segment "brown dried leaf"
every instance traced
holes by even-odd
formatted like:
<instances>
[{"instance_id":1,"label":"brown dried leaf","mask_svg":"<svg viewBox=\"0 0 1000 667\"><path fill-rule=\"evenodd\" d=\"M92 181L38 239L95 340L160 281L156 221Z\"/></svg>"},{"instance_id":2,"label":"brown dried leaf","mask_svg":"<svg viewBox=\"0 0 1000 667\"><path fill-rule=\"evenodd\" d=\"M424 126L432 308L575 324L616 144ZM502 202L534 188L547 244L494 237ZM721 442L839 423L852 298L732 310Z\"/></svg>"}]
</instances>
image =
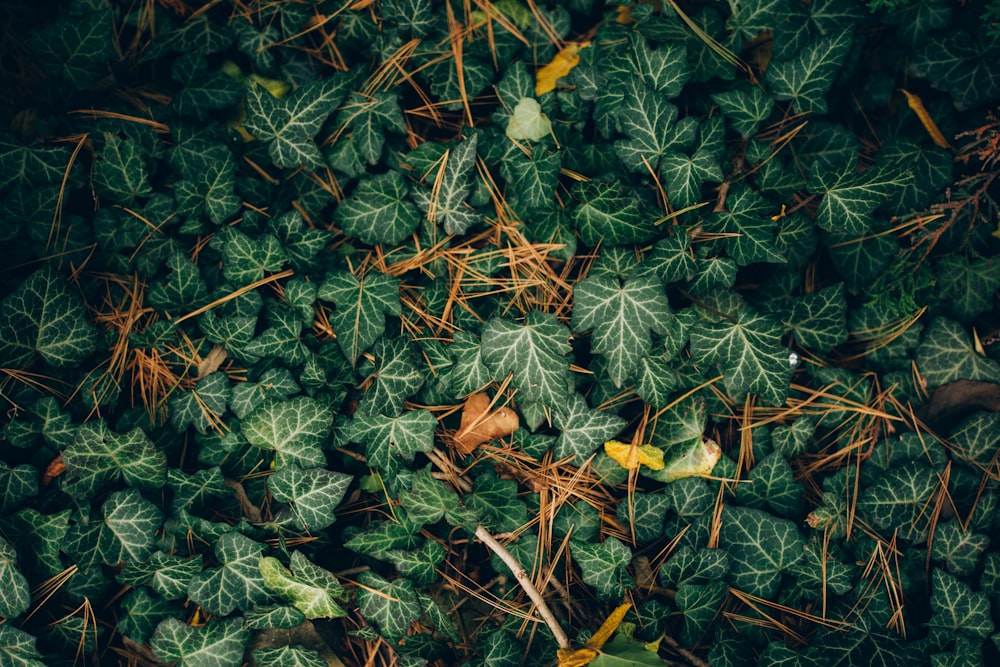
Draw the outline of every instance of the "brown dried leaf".
<instances>
[{"instance_id":1,"label":"brown dried leaf","mask_svg":"<svg viewBox=\"0 0 1000 667\"><path fill-rule=\"evenodd\" d=\"M513 409L505 407L490 411L491 400L487 394L480 392L469 396L463 408L459 432L454 435L454 441L457 448L464 456L471 453L479 446L486 443L512 434L519 426L519 419L517 414Z\"/></svg>"}]
</instances>

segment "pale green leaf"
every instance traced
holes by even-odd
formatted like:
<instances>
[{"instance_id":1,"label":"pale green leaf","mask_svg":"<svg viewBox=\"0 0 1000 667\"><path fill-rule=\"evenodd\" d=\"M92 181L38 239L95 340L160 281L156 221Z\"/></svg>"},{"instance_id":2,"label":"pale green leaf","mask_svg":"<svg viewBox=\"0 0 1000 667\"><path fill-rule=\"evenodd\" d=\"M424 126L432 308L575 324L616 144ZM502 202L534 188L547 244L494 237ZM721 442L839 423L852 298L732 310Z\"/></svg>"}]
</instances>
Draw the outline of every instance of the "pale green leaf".
<instances>
[{"instance_id":1,"label":"pale green leaf","mask_svg":"<svg viewBox=\"0 0 1000 667\"><path fill-rule=\"evenodd\" d=\"M311 532L323 530L335 521L335 510L345 495L352 479L350 475L321 468L302 469L293 463L279 470L269 477L267 483L269 491L276 501L292 503L290 512L295 524L299 529Z\"/></svg>"},{"instance_id":2,"label":"pale green leaf","mask_svg":"<svg viewBox=\"0 0 1000 667\"><path fill-rule=\"evenodd\" d=\"M248 442L256 447L275 452L275 467L280 469L287 465L294 464L304 467L323 467L327 462L320 446L329 436L334 414L316 400L308 397L298 397L287 401L269 399L243 421L242 431Z\"/></svg>"},{"instance_id":3,"label":"pale green leaf","mask_svg":"<svg viewBox=\"0 0 1000 667\"><path fill-rule=\"evenodd\" d=\"M0 626L0 661L11 667L46 667L36 646L36 638L32 635L15 627L10 623L5 623Z\"/></svg>"},{"instance_id":4,"label":"pale green leaf","mask_svg":"<svg viewBox=\"0 0 1000 667\"><path fill-rule=\"evenodd\" d=\"M176 619L167 619L160 623L155 632L150 643L153 653L162 660L175 664L179 667L237 667L242 664L245 649L250 639L251 633L246 629L242 618L211 620L201 627L192 627Z\"/></svg>"},{"instance_id":5,"label":"pale green leaf","mask_svg":"<svg viewBox=\"0 0 1000 667\"><path fill-rule=\"evenodd\" d=\"M322 618L340 618L348 613L333 599L343 594L343 588L332 574L312 564L297 550L291 556L291 570L287 569L278 559L271 557L261 557L259 567L264 585L304 614L307 619Z\"/></svg>"},{"instance_id":6,"label":"pale green leaf","mask_svg":"<svg viewBox=\"0 0 1000 667\"><path fill-rule=\"evenodd\" d=\"M260 667L330 667L330 663L321 656L318 651L300 646L285 645L280 647L264 648L258 648L253 651L254 663Z\"/></svg>"}]
</instances>

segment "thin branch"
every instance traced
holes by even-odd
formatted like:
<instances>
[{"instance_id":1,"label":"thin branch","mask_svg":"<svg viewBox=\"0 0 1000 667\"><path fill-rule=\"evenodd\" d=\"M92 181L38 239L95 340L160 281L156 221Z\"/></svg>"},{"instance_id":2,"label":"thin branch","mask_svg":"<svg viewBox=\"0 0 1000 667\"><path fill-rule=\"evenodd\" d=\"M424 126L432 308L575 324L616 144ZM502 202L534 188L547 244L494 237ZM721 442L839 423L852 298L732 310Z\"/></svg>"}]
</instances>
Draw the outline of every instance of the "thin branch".
<instances>
[{"instance_id":1,"label":"thin branch","mask_svg":"<svg viewBox=\"0 0 1000 667\"><path fill-rule=\"evenodd\" d=\"M475 536L482 542L502 560L512 572L516 580L535 605L543 620L552 633L560 649L571 649L570 643L567 636L550 610L541 595L534 586L526 571L510 553L480 524L476 528Z\"/></svg>"}]
</instances>

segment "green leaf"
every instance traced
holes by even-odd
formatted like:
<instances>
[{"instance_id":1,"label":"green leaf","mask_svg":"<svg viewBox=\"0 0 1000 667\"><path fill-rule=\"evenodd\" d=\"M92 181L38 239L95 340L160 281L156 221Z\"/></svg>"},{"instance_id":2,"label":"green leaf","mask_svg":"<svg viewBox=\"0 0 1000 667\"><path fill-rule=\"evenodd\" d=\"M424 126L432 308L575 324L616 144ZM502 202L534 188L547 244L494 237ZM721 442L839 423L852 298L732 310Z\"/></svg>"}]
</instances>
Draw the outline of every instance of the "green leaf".
<instances>
[{"instance_id":1,"label":"green leaf","mask_svg":"<svg viewBox=\"0 0 1000 667\"><path fill-rule=\"evenodd\" d=\"M421 409L406 412L397 417L387 417L379 414L369 415L357 414L352 421L349 431L349 440L366 445L366 458L369 465L386 470L397 470L398 464L395 458L409 463L418 452L430 452L434 446L434 432L437 422L432 413Z\"/></svg>"},{"instance_id":2,"label":"green leaf","mask_svg":"<svg viewBox=\"0 0 1000 667\"><path fill-rule=\"evenodd\" d=\"M255 360L269 357L279 359L291 366L300 365L308 359L309 351L300 338L303 325L300 314L293 308L282 304L274 304L268 308L269 327L243 347L242 354Z\"/></svg>"},{"instance_id":3,"label":"green leaf","mask_svg":"<svg viewBox=\"0 0 1000 667\"><path fill-rule=\"evenodd\" d=\"M220 566L206 569L191 580L187 592L191 600L213 615L224 616L238 609L243 610L270 599L270 594L260 573L259 562L263 545L239 533L227 532L216 541L214 551Z\"/></svg>"},{"instance_id":4,"label":"green leaf","mask_svg":"<svg viewBox=\"0 0 1000 667\"><path fill-rule=\"evenodd\" d=\"M189 558L167 554L156 550L146 562L130 561L124 566L116 578L119 583L135 587L149 585L152 590L166 600L176 600L185 597L191 580L202 571L202 557L199 555Z\"/></svg>"},{"instance_id":5,"label":"green leaf","mask_svg":"<svg viewBox=\"0 0 1000 667\"><path fill-rule=\"evenodd\" d=\"M4 538L0 536L0 616L9 619L19 616L27 610L31 602L31 598L28 581L16 565L17 553L13 546Z\"/></svg>"},{"instance_id":6,"label":"green leaf","mask_svg":"<svg viewBox=\"0 0 1000 667\"><path fill-rule=\"evenodd\" d=\"M853 30L844 30L836 34L819 39L804 48L791 59L771 61L766 74L765 80L777 100L792 100L792 108L795 113L805 113L824 114L828 111L825 95L830 88L848 53L853 41Z\"/></svg>"},{"instance_id":7,"label":"green leaf","mask_svg":"<svg viewBox=\"0 0 1000 667\"><path fill-rule=\"evenodd\" d=\"M501 381L509 374L513 374L511 385L517 389L519 398L531 403L540 403L552 408L557 408L565 404L567 393L572 384L569 368L569 329L559 323L553 315L532 309L526 316L523 325L498 317L490 319L482 327L481 357L495 380Z\"/></svg>"},{"instance_id":8,"label":"green leaf","mask_svg":"<svg viewBox=\"0 0 1000 667\"><path fill-rule=\"evenodd\" d=\"M170 255L165 264L172 272L151 287L148 294L148 303L162 313L175 313L196 308L207 302L209 296L207 288L196 264L183 253L179 251Z\"/></svg>"},{"instance_id":9,"label":"green leaf","mask_svg":"<svg viewBox=\"0 0 1000 667\"><path fill-rule=\"evenodd\" d=\"M790 521L776 518L760 510L735 506L726 506L723 510L720 537L720 547L725 548L729 555L730 571L727 580L732 586L750 594L767 599L775 599L780 587L782 573L803 557L805 543L795 524Z\"/></svg>"},{"instance_id":10,"label":"green leaf","mask_svg":"<svg viewBox=\"0 0 1000 667\"><path fill-rule=\"evenodd\" d=\"M697 204L701 199L701 189L704 182L708 181L721 182L724 178L716 156L701 146L691 155L675 152L664 153L659 171L665 183L670 204L677 209Z\"/></svg>"},{"instance_id":11,"label":"green leaf","mask_svg":"<svg viewBox=\"0 0 1000 667\"><path fill-rule=\"evenodd\" d=\"M320 287L318 295L320 299L333 302L337 309L328 316L339 345L346 358L354 365L361 354L367 350L385 332L385 315L401 315L398 279L380 272L370 272L359 279L347 271L334 271L329 274Z\"/></svg>"},{"instance_id":12,"label":"green leaf","mask_svg":"<svg viewBox=\"0 0 1000 667\"><path fill-rule=\"evenodd\" d=\"M936 525L931 551L931 558L944 564L950 573L960 577L968 577L976 571L982 555L990 545L990 540L987 536L976 533L962 527L957 520L952 520Z\"/></svg>"},{"instance_id":13,"label":"green leaf","mask_svg":"<svg viewBox=\"0 0 1000 667\"><path fill-rule=\"evenodd\" d=\"M116 434L109 429L103 420L97 420L80 426L73 442L62 453L62 459L67 471L64 489L71 495L79 499L90 498L104 486L124 480L127 485L142 488L158 488L163 486L166 480L166 457L162 450L157 449L141 429L135 429L125 434Z\"/></svg>"},{"instance_id":14,"label":"green leaf","mask_svg":"<svg viewBox=\"0 0 1000 667\"><path fill-rule=\"evenodd\" d=\"M416 352L412 343L408 338L382 336L374 344L371 352L375 359L374 386L370 388L359 408L359 412L370 414L398 415L402 411L404 401L415 393L423 384L426 378L422 365L416 361Z\"/></svg>"},{"instance_id":15,"label":"green leaf","mask_svg":"<svg viewBox=\"0 0 1000 667\"><path fill-rule=\"evenodd\" d=\"M625 420L615 415L599 410L590 410L584 397L578 393L574 393L570 397L564 410L554 413L554 425L561 431L554 446L555 458L560 459L573 455L575 465L581 465L598 447L618 434L625 427Z\"/></svg>"},{"instance_id":16,"label":"green leaf","mask_svg":"<svg viewBox=\"0 0 1000 667\"><path fill-rule=\"evenodd\" d=\"M291 374L287 369L278 368L266 370L255 382L251 381L237 384L232 387L232 395L229 401L229 407L238 418L243 419L267 399L272 398L286 399L300 392L300 388Z\"/></svg>"},{"instance_id":17,"label":"green leaf","mask_svg":"<svg viewBox=\"0 0 1000 667\"><path fill-rule=\"evenodd\" d=\"M198 380L194 388L188 391L179 391L169 400L169 409L172 426L182 433L188 426L193 426L200 433L206 433L209 428L217 428L221 422L230 396L230 387L227 375L223 372L217 371Z\"/></svg>"},{"instance_id":18,"label":"green leaf","mask_svg":"<svg viewBox=\"0 0 1000 667\"><path fill-rule=\"evenodd\" d=\"M796 341L805 348L821 352L828 352L846 340L848 336L846 321L847 303L844 296L844 284L840 283L796 298L789 309L785 324L795 335Z\"/></svg>"},{"instance_id":19,"label":"green leaf","mask_svg":"<svg viewBox=\"0 0 1000 667\"><path fill-rule=\"evenodd\" d=\"M1000 413L979 411L974 413L961 422L957 428L950 434L948 439L951 444L949 450L956 457L987 470L1000 445Z\"/></svg>"},{"instance_id":20,"label":"green leaf","mask_svg":"<svg viewBox=\"0 0 1000 667\"><path fill-rule=\"evenodd\" d=\"M25 557L29 557L33 570L46 577L55 576L66 568L60 554L60 549L64 546L69 526L69 518L73 511L68 509L52 514L43 514L34 509L23 509L4 521L4 531L11 539L18 540L18 545Z\"/></svg>"},{"instance_id":21,"label":"green leaf","mask_svg":"<svg viewBox=\"0 0 1000 667\"><path fill-rule=\"evenodd\" d=\"M991 614L990 600L984 592L972 590L970 586L957 578L935 567L932 574L930 606L933 614L928 622L930 628L943 630L951 636L956 635L984 638L993 633L995 627Z\"/></svg>"},{"instance_id":22,"label":"green leaf","mask_svg":"<svg viewBox=\"0 0 1000 667\"><path fill-rule=\"evenodd\" d=\"M400 134L407 134L407 126L398 102L398 94L394 92L377 92L369 96L353 92L337 116L338 136L347 128L351 131L349 138L358 156L370 165L377 164L382 153L386 131L390 130Z\"/></svg>"},{"instance_id":23,"label":"green leaf","mask_svg":"<svg viewBox=\"0 0 1000 667\"><path fill-rule=\"evenodd\" d=\"M553 208L560 169L562 165L561 152L551 151L542 146L537 146L529 153L523 152L520 148L512 147L505 156L501 164L501 173L508 182L509 188L506 196L515 198L518 205L531 209Z\"/></svg>"},{"instance_id":24,"label":"green leaf","mask_svg":"<svg viewBox=\"0 0 1000 667\"><path fill-rule=\"evenodd\" d=\"M668 561L660 568L659 577L665 587L678 587L683 584L703 584L718 580L725 576L729 570L729 558L727 552L721 549L700 549L696 550L687 546L681 546L673 553Z\"/></svg>"},{"instance_id":25,"label":"green leaf","mask_svg":"<svg viewBox=\"0 0 1000 667\"><path fill-rule=\"evenodd\" d=\"M103 77L110 74L109 61L115 53L115 20L111 8L99 5L96 10L80 12L75 15L64 15L56 22L34 32L31 36L32 61L50 75L61 76L74 88L82 89L96 83Z\"/></svg>"},{"instance_id":26,"label":"green leaf","mask_svg":"<svg viewBox=\"0 0 1000 667\"><path fill-rule=\"evenodd\" d=\"M857 511L876 528L888 531L900 531L900 536L906 539L916 539L925 534L932 519L925 511L938 489L938 476L927 465L917 462L910 462L892 468L865 489L858 498Z\"/></svg>"},{"instance_id":27,"label":"green leaf","mask_svg":"<svg viewBox=\"0 0 1000 667\"><path fill-rule=\"evenodd\" d=\"M599 598L603 600L620 600L624 595L626 590L633 588L634 583L625 570L632 560L632 551L615 537L607 537L603 543L586 543L574 542L572 548L572 556L580 568L583 580L592 587Z\"/></svg>"},{"instance_id":28,"label":"green leaf","mask_svg":"<svg viewBox=\"0 0 1000 667\"><path fill-rule=\"evenodd\" d=\"M981 259L971 261L963 255L948 255L939 259L935 267L936 284L936 295L947 313L963 324L970 324L978 317L992 308L992 296L1000 287L1000 263L995 258Z\"/></svg>"},{"instance_id":29,"label":"green leaf","mask_svg":"<svg viewBox=\"0 0 1000 667\"><path fill-rule=\"evenodd\" d=\"M491 470L478 474L473 483L472 492L463 496L463 500L469 508L479 513L484 526L493 532L500 533L513 532L519 529L528 522L528 508L524 501L520 500L517 492L518 484L514 480L498 478Z\"/></svg>"},{"instance_id":30,"label":"green leaf","mask_svg":"<svg viewBox=\"0 0 1000 667\"><path fill-rule=\"evenodd\" d=\"M772 218L773 212L767 202L747 186L738 185L731 188L725 201L727 210L715 213L706 219L705 229L715 233L727 235L721 240L729 256L741 266L759 262L785 263L786 259L777 248L775 242L778 223Z\"/></svg>"},{"instance_id":31,"label":"green leaf","mask_svg":"<svg viewBox=\"0 0 1000 667\"><path fill-rule=\"evenodd\" d=\"M619 503L617 513L618 517L630 530L637 545L651 542L662 536L664 520L670 505L669 499L661 494L634 493L627 501Z\"/></svg>"},{"instance_id":32,"label":"green leaf","mask_svg":"<svg viewBox=\"0 0 1000 667\"><path fill-rule=\"evenodd\" d=\"M218 226L239 211L242 201L235 191L235 162L231 151L222 144L193 139L179 145L171 151L170 160L172 166L181 172L182 178L173 185L179 213L185 216L199 217L203 214Z\"/></svg>"},{"instance_id":33,"label":"green leaf","mask_svg":"<svg viewBox=\"0 0 1000 667\"><path fill-rule=\"evenodd\" d=\"M288 259L277 239L269 234L261 235L254 239L233 227L226 227L219 235L222 242L223 275L237 286L244 286L264 278L266 273L279 271Z\"/></svg>"},{"instance_id":34,"label":"green leaf","mask_svg":"<svg viewBox=\"0 0 1000 667\"><path fill-rule=\"evenodd\" d=\"M744 90L735 90L717 93L710 95L711 99L718 105L724 117L728 120L731 127L745 140L755 134L761 123L769 117L773 109L774 103L773 99L759 86L752 86Z\"/></svg>"},{"instance_id":35,"label":"green leaf","mask_svg":"<svg viewBox=\"0 0 1000 667\"><path fill-rule=\"evenodd\" d=\"M262 667L328 667L329 663L320 655L318 651L297 646L286 645L281 647L267 648L258 648L253 651L254 663Z\"/></svg>"},{"instance_id":36,"label":"green leaf","mask_svg":"<svg viewBox=\"0 0 1000 667\"><path fill-rule=\"evenodd\" d=\"M322 618L338 618L348 615L333 598L343 595L343 588L332 574L308 561L300 552L296 551L291 556L291 572L278 559L271 557L262 557L258 565L265 586L303 613L307 619Z\"/></svg>"},{"instance_id":37,"label":"green leaf","mask_svg":"<svg viewBox=\"0 0 1000 667\"><path fill-rule=\"evenodd\" d=\"M244 618L247 627L251 629L290 629L302 626L306 619L303 613L289 605L264 605L257 606L245 613Z\"/></svg>"},{"instance_id":38,"label":"green leaf","mask_svg":"<svg viewBox=\"0 0 1000 667\"><path fill-rule=\"evenodd\" d=\"M394 564L400 573L416 585L425 585L437 581L440 577L437 566L443 562L447 555L447 551L439 542L432 540L427 540L419 550L410 551L400 550L388 550L381 557Z\"/></svg>"},{"instance_id":39,"label":"green leaf","mask_svg":"<svg viewBox=\"0 0 1000 667\"><path fill-rule=\"evenodd\" d=\"M380 243L390 246L398 245L408 238L418 227L420 219L417 209L408 199L410 188L404 177L397 170L388 172L361 180L352 193L337 206L333 220L347 235L356 237L367 243L374 244Z\"/></svg>"},{"instance_id":40,"label":"green leaf","mask_svg":"<svg viewBox=\"0 0 1000 667\"><path fill-rule=\"evenodd\" d=\"M995 99L1000 92L1000 76L989 60L996 55L995 38L979 38L955 27L924 39L914 51L908 65L909 71L919 78L926 78L934 88L947 92L960 108L972 108ZM983 58L985 52L992 54Z\"/></svg>"},{"instance_id":41,"label":"green leaf","mask_svg":"<svg viewBox=\"0 0 1000 667\"><path fill-rule=\"evenodd\" d=\"M665 335L672 316L666 295L660 282L654 278L634 277L625 280L623 284L613 278L590 276L575 285L573 289L574 307L572 313L572 329L579 334L592 329L592 350L606 357L612 381L620 388L626 379L637 370L641 358L652 351L651 331Z\"/></svg>"},{"instance_id":42,"label":"green leaf","mask_svg":"<svg viewBox=\"0 0 1000 667\"><path fill-rule=\"evenodd\" d=\"M161 598L152 595L144 589L138 589L130 592L121 602L123 614L119 622L118 629L123 635L136 642L147 643L159 623L167 619L176 617L178 611L173 604Z\"/></svg>"},{"instance_id":43,"label":"green leaf","mask_svg":"<svg viewBox=\"0 0 1000 667\"><path fill-rule=\"evenodd\" d=\"M423 538L414 534L421 529L422 525L411 522L400 523L388 521L374 521L365 531L355 535L345 542L346 547L360 554L383 558L387 551L397 549L411 549L421 545Z\"/></svg>"},{"instance_id":44,"label":"green leaf","mask_svg":"<svg viewBox=\"0 0 1000 667\"><path fill-rule=\"evenodd\" d=\"M13 627L11 623L0 624L0 657L7 666L14 667L45 667L45 663L41 660L43 656L37 650L35 637L19 629Z\"/></svg>"},{"instance_id":45,"label":"green leaf","mask_svg":"<svg viewBox=\"0 0 1000 667\"><path fill-rule=\"evenodd\" d=\"M868 231L872 224L872 215L876 208L898 189L906 185L913 178L911 173L885 165L877 165L859 173L856 159L849 159L837 168L831 170L816 164L810 172L809 187L812 192L823 195L817 211L816 224L825 231L855 235L861 235Z\"/></svg>"},{"instance_id":46,"label":"green leaf","mask_svg":"<svg viewBox=\"0 0 1000 667\"><path fill-rule=\"evenodd\" d=\"M927 384L927 389L931 390L946 383L958 380L980 380L996 382L1000 379L1000 364L977 352L969 337L961 325L942 317L935 317L926 328L916 353L916 365Z\"/></svg>"},{"instance_id":47,"label":"green leaf","mask_svg":"<svg viewBox=\"0 0 1000 667\"><path fill-rule=\"evenodd\" d=\"M261 85L252 85L247 88L246 103L246 128L267 143L270 157L276 166L291 169L301 166L313 169L322 165L322 157L313 139L326 119L333 113L343 100L351 84L351 76L342 73L305 85L286 97L276 99Z\"/></svg>"},{"instance_id":48,"label":"green leaf","mask_svg":"<svg viewBox=\"0 0 1000 667\"><path fill-rule=\"evenodd\" d=\"M644 173L659 166L660 159L669 151L678 146L678 133L671 131L679 113L677 107L670 103L667 96L648 87L641 79L629 77L623 84L624 98L617 115L622 131L629 137L615 142L615 152L630 171Z\"/></svg>"},{"instance_id":49,"label":"green leaf","mask_svg":"<svg viewBox=\"0 0 1000 667\"><path fill-rule=\"evenodd\" d=\"M39 490L38 482L39 478L38 470L29 464L22 464L12 468L0 460L0 515L10 515L27 499L37 495Z\"/></svg>"},{"instance_id":50,"label":"green leaf","mask_svg":"<svg viewBox=\"0 0 1000 667\"><path fill-rule=\"evenodd\" d=\"M780 453L772 452L756 463L747 478L747 482L739 485L737 489L737 500L749 507L756 507L760 509L769 509L778 515L786 517L793 517L798 515L802 503L803 489L796 481L792 468Z\"/></svg>"},{"instance_id":51,"label":"green leaf","mask_svg":"<svg viewBox=\"0 0 1000 667\"><path fill-rule=\"evenodd\" d=\"M360 585L357 594L358 603L362 616L377 627L380 633L392 643L398 642L407 632L411 623L421 616L422 610L412 583L404 578L391 582L371 572L363 572L358 578Z\"/></svg>"},{"instance_id":52,"label":"green leaf","mask_svg":"<svg viewBox=\"0 0 1000 667\"><path fill-rule=\"evenodd\" d=\"M275 465L277 469L293 464L308 468L324 466L327 462L320 446L329 435L334 413L316 400L305 396L285 401L270 398L243 421L242 432L251 445L275 452Z\"/></svg>"},{"instance_id":53,"label":"green leaf","mask_svg":"<svg viewBox=\"0 0 1000 667\"><path fill-rule=\"evenodd\" d=\"M110 494L102 506L103 520L93 518L88 521L80 521L70 527L63 545L64 550L73 556L81 569L87 569L91 565L99 563L115 565L128 560L144 561L153 550L157 531L161 528L163 517L159 509L140 495L138 490L132 488Z\"/></svg>"},{"instance_id":54,"label":"green leaf","mask_svg":"<svg viewBox=\"0 0 1000 667\"><path fill-rule=\"evenodd\" d=\"M670 44L662 45L652 49L637 31L630 34L630 45L628 56L632 71L650 87L672 99L679 96L692 74L688 66L687 53L683 44Z\"/></svg>"},{"instance_id":55,"label":"green leaf","mask_svg":"<svg viewBox=\"0 0 1000 667\"><path fill-rule=\"evenodd\" d=\"M252 634L245 626L242 618L211 620L202 627L192 627L176 619L167 619L159 624L150 643L150 648L158 658L171 663L176 663L178 667L238 667L243 661L244 652Z\"/></svg>"},{"instance_id":56,"label":"green leaf","mask_svg":"<svg viewBox=\"0 0 1000 667\"><path fill-rule=\"evenodd\" d=\"M622 632L618 632L612 640L603 646L598 656L588 664L592 667L662 667L665 663L658 655L653 644L644 644L628 637Z\"/></svg>"},{"instance_id":57,"label":"green leaf","mask_svg":"<svg viewBox=\"0 0 1000 667\"><path fill-rule=\"evenodd\" d=\"M416 189L412 193L414 199L432 223L441 224L446 234L463 234L473 224L483 218L466 204L466 200L472 191L474 170L477 154L478 134L473 134L465 140L457 143L444 154L435 174L433 190Z\"/></svg>"},{"instance_id":58,"label":"green leaf","mask_svg":"<svg viewBox=\"0 0 1000 667\"><path fill-rule=\"evenodd\" d=\"M552 125L547 115L542 112L540 104L534 97L526 96L519 99L508 119L505 133L507 137L513 141L529 141L538 142L552 134Z\"/></svg>"},{"instance_id":59,"label":"green leaf","mask_svg":"<svg viewBox=\"0 0 1000 667\"><path fill-rule=\"evenodd\" d=\"M268 489L276 501L294 503L290 510L295 524L299 529L311 532L323 530L332 524L336 519L334 512L346 493L352 479L350 475L321 468L302 469L292 464L279 470L269 477L267 483Z\"/></svg>"},{"instance_id":60,"label":"green leaf","mask_svg":"<svg viewBox=\"0 0 1000 667\"><path fill-rule=\"evenodd\" d=\"M594 180L574 184L571 191L578 204L571 212L571 216L583 242L592 247L624 245L648 240L655 234L656 230L650 217L643 214L637 198L627 190L620 180Z\"/></svg>"},{"instance_id":61,"label":"green leaf","mask_svg":"<svg viewBox=\"0 0 1000 667\"><path fill-rule=\"evenodd\" d=\"M479 338L473 334L465 331L456 331L453 335L453 342L447 346L446 350L453 360L452 366L442 376L442 381L448 385L454 397L463 397L480 389L490 382L491 377L481 355L481 346Z\"/></svg>"},{"instance_id":62,"label":"green leaf","mask_svg":"<svg viewBox=\"0 0 1000 667\"><path fill-rule=\"evenodd\" d=\"M74 366L82 362L95 348L96 330L85 318L86 310L78 295L69 289L64 278L53 269L45 268L32 274L12 292L4 298L0 308L0 357L7 368L24 369L38 357L57 368Z\"/></svg>"},{"instance_id":63,"label":"green leaf","mask_svg":"<svg viewBox=\"0 0 1000 667\"><path fill-rule=\"evenodd\" d=\"M93 165L92 177L95 189L121 205L130 206L140 197L148 197L153 191L149 183L147 171L142 150L134 139L121 139L110 132L104 134L104 146Z\"/></svg>"},{"instance_id":64,"label":"green leaf","mask_svg":"<svg viewBox=\"0 0 1000 667\"><path fill-rule=\"evenodd\" d=\"M451 525L462 526L474 532L478 517L477 513L468 509L461 504L456 493L442 482L432 477L429 466L413 474L412 488L400 492L400 502L407 511L410 520L420 524L434 524L444 517Z\"/></svg>"},{"instance_id":65,"label":"green leaf","mask_svg":"<svg viewBox=\"0 0 1000 667\"><path fill-rule=\"evenodd\" d=\"M683 624L679 640L686 645L695 645L702 636L706 634L712 622L720 610L722 603L728 595L728 585L723 581L714 581L706 584L695 584L685 583L678 586L675 597L675 602L683 617Z\"/></svg>"},{"instance_id":66,"label":"green leaf","mask_svg":"<svg viewBox=\"0 0 1000 667\"><path fill-rule=\"evenodd\" d=\"M756 394L772 405L782 405L788 395L790 379L794 365L790 363L789 351L781 345L780 326L772 319L747 309L738 315L735 321L727 319L714 323L698 323L692 329L690 336L692 358L698 363L712 364L722 373L724 386L731 397L741 401L748 391Z\"/></svg>"}]
</instances>

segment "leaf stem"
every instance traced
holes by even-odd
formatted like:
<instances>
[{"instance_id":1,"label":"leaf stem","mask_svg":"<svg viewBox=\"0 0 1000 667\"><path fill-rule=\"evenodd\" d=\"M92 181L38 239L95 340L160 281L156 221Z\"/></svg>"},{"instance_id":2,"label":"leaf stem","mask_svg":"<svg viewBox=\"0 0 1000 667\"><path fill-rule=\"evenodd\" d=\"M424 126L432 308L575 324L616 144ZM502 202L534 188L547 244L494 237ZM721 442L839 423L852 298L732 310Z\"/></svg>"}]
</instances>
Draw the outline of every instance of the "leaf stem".
<instances>
[{"instance_id":1,"label":"leaf stem","mask_svg":"<svg viewBox=\"0 0 1000 667\"><path fill-rule=\"evenodd\" d=\"M480 523L476 528L475 536L482 542L502 560L512 572L516 580L535 605L543 620L552 633L560 649L567 649L571 648L568 638L542 597L533 584L527 573L510 552L493 537Z\"/></svg>"}]
</instances>

